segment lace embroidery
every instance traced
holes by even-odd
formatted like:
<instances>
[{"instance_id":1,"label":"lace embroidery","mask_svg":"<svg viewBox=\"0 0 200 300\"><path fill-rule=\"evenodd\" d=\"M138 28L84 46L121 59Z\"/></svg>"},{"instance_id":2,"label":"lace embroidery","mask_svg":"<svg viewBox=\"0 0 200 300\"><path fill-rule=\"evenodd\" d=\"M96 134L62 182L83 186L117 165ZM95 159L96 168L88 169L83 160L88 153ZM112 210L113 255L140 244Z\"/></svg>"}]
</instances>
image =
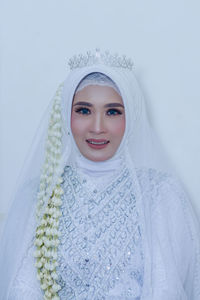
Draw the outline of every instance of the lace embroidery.
<instances>
[{"instance_id":1,"label":"lace embroidery","mask_svg":"<svg viewBox=\"0 0 200 300\"><path fill-rule=\"evenodd\" d=\"M64 179L63 188L65 192L63 196L62 215L60 220L61 242L58 253L59 265L58 271L59 277L59 283L62 288L59 293L60 299L93 299L97 300L104 299L109 293L113 294L119 283L123 281L122 276L126 279L126 288L128 283L129 288L121 290L121 297L128 297L132 296L134 300L139 298L143 284L143 255L141 241L141 236L136 199L134 193L134 188L129 171L126 167L100 194L97 189L86 191L84 179L80 178L74 168L67 166L64 171L63 177Z\"/></svg>"},{"instance_id":2,"label":"lace embroidery","mask_svg":"<svg viewBox=\"0 0 200 300\"><path fill-rule=\"evenodd\" d=\"M24 300L28 299L35 300L42 299L42 294L40 288L39 282L36 277L36 270L34 266L34 256L33 258L34 244L32 239L27 249L26 255L24 256L20 267L19 272L14 281L8 297L9 300L15 299L16 300Z\"/></svg>"}]
</instances>

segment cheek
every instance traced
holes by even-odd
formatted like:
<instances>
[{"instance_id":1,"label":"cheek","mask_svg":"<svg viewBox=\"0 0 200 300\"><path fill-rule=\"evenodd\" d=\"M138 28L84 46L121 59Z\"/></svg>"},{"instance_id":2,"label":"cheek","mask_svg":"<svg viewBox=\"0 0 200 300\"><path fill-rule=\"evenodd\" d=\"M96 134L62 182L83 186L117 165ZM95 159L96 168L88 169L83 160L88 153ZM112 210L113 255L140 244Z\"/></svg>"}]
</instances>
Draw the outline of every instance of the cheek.
<instances>
[{"instance_id":1,"label":"cheek","mask_svg":"<svg viewBox=\"0 0 200 300\"><path fill-rule=\"evenodd\" d=\"M113 121L110 125L110 130L114 136L115 136L120 139L123 137L125 129L125 118L123 117L117 120L117 118L114 123Z\"/></svg>"},{"instance_id":2,"label":"cheek","mask_svg":"<svg viewBox=\"0 0 200 300\"><path fill-rule=\"evenodd\" d=\"M88 124L87 124L88 122L82 118L77 114L72 112L71 119L71 127L72 133L73 135L79 137L77 136L82 136L85 132L87 130Z\"/></svg>"}]
</instances>

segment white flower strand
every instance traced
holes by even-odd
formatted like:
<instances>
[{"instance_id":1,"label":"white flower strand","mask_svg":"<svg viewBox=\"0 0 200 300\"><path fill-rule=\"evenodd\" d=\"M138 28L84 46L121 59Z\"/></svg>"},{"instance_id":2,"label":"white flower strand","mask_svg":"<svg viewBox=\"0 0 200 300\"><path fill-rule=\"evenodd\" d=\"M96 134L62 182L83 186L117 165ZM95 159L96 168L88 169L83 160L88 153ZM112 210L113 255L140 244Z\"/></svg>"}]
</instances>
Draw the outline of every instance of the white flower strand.
<instances>
[{"instance_id":1,"label":"white flower strand","mask_svg":"<svg viewBox=\"0 0 200 300\"><path fill-rule=\"evenodd\" d=\"M53 179L53 175L57 166L58 168L61 152L61 148L62 144L61 139L62 135L61 126L61 95L63 88L63 84L61 84L56 92L54 99L53 107L49 122L48 130L48 134L46 143L46 147L45 160L41 174L40 181L40 189L38 195L38 203L36 215L39 222L41 213L45 203L47 203L49 195L48 194L48 187L50 187Z\"/></svg>"},{"instance_id":2,"label":"white flower strand","mask_svg":"<svg viewBox=\"0 0 200 300\"><path fill-rule=\"evenodd\" d=\"M55 95L53 107L49 122L48 133L46 144L45 160L41 174L40 181L39 191L37 196L38 200L38 204L36 214L37 219L39 223L36 230L36 235L35 242L36 250L34 254L36 261L35 265L37 269L37 277L44 292L44 300L59 300L58 292L61 288L56 281L58 278L56 271L58 265L57 258L57 249L59 245L59 238L60 234L58 229L59 225L59 218L61 215L60 207L62 203L61 198L63 191L61 187L62 179L61 177L58 178L57 183L50 196L47 200L49 190L53 180L53 176L57 169L58 168L61 155L61 148L62 144L61 140L62 136L61 129L61 104L60 102L63 85L60 85ZM42 218L41 219L42 210L44 206L47 202Z\"/></svg>"}]
</instances>

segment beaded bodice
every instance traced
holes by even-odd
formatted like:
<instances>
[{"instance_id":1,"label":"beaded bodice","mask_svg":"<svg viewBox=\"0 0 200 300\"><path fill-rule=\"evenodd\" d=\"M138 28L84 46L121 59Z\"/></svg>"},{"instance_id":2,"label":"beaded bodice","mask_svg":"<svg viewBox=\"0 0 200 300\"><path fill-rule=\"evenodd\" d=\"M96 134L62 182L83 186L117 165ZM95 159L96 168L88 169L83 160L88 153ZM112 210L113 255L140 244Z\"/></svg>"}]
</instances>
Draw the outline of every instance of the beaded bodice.
<instances>
[{"instance_id":1,"label":"beaded bodice","mask_svg":"<svg viewBox=\"0 0 200 300\"><path fill-rule=\"evenodd\" d=\"M80 176L74 168L66 165L63 175L63 185L64 192L61 210L62 214L60 221L61 241L58 252L58 259L59 263L58 272L59 278L58 282L62 287L59 293L60 298L69 300L73 299L80 300L126 299L139 300L143 283L143 252L139 216L133 183L128 168L123 166L122 168L109 184L99 191L88 183L86 178Z\"/></svg>"}]
</instances>

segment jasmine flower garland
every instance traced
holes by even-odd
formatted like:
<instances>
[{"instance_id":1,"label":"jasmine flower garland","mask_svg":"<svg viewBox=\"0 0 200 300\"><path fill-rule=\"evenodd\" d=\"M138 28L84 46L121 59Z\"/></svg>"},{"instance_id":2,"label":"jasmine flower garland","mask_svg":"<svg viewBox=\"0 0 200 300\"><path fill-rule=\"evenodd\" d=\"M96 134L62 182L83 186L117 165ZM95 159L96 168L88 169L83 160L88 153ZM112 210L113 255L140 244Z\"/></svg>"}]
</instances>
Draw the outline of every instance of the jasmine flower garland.
<instances>
[{"instance_id":1,"label":"jasmine flower garland","mask_svg":"<svg viewBox=\"0 0 200 300\"><path fill-rule=\"evenodd\" d=\"M60 207L62 203L61 198L63 191L61 187L62 179L60 176L52 192L50 188L53 182L53 176L58 168L61 155L61 148L62 144L61 140L62 136L61 129L61 95L63 87L62 83L58 89L54 98L52 113L51 114L48 129L48 135L46 145L45 160L41 174L40 181L39 191L37 196L38 202L36 215L38 223L36 230L35 244L36 248L34 255L36 259L37 277L44 292L44 300L56 300L60 299L57 292L62 288L57 283L58 276L56 272L56 267L58 266L57 259L57 251L59 243L59 238L60 234L58 229L59 225L59 217L61 216ZM46 207L43 206L47 203Z\"/></svg>"}]
</instances>

